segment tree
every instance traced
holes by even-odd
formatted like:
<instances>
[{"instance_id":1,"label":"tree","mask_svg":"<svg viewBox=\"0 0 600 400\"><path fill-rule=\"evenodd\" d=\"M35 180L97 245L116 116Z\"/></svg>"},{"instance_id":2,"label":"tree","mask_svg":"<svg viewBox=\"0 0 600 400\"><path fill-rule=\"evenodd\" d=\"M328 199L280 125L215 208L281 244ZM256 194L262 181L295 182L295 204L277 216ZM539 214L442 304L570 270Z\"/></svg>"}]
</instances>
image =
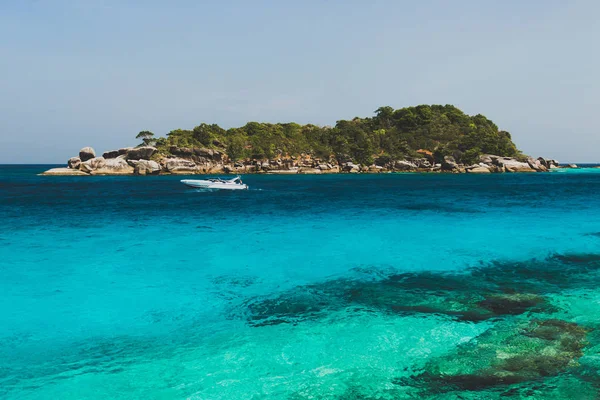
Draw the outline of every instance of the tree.
<instances>
[{"instance_id":1,"label":"tree","mask_svg":"<svg viewBox=\"0 0 600 400\"><path fill-rule=\"evenodd\" d=\"M142 144L140 145L148 146L154 144L156 140L153 133L149 131L142 131L137 134L136 139L142 139Z\"/></svg>"},{"instance_id":2,"label":"tree","mask_svg":"<svg viewBox=\"0 0 600 400\"><path fill-rule=\"evenodd\" d=\"M246 141L242 134L236 132L236 134L229 136L227 140L227 154L231 160L235 162L244 157L245 151Z\"/></svg>"}]
</instances>

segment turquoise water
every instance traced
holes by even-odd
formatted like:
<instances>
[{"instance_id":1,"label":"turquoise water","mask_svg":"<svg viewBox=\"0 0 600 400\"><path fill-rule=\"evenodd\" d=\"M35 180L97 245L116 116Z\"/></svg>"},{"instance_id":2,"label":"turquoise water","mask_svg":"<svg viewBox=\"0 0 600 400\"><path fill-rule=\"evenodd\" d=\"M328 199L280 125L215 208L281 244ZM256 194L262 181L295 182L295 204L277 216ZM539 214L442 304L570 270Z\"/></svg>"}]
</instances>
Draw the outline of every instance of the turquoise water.
<instances>
[{"instance_id":1,"label":"turquoise water","mask_svg":"<svg viewBox=\"0 0 600 400\"><path fill-rule=\"evenodd\" d=\"M600 338L597 333L600 301L600 169L586 169L543 174L454 175L424 174L296 176L246 176L249 192L203 192L184 187L177 177L39 177L45 166L0 166L0 399L214 399L597 398Z\"/></svg>"}]
</instances>

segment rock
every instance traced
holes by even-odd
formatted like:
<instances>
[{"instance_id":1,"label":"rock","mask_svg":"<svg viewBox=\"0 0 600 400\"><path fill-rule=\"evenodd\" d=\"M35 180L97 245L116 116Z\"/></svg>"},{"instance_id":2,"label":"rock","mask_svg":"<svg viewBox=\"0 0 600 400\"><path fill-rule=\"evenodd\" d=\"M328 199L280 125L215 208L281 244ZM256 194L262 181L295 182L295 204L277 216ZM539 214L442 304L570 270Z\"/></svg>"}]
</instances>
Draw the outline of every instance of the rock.
<instances>
[{"instance_id":1,"label":"rock","mask_svg":"<svg viewBox=\"0 0 600 400\"><path fill-rule=\"evenodd\" d=\"M114 150L110 151L104 152L102 157L106 158L104 159L109 159L116 158L120 155L119 150Z\"/></svg>"},{"instance_id":2,"label":"rock","mask_svg":"<svg viewBox=\"0 0 600 400\"><path fill-rule=\"evenodd\" d=\"M460 345L451 353L428 361L422 374L396 382L409 386L425 387L436 394L458 391L481 391L524 382L534 382L554 376L559 377L577 364L577 360L583 355L588 329L570 322L554 319L534 320L528 322L503 322L491 328L484 333L468 342Z\"/></svg>"},{"instance_id":3,"label":"rock","mask_svg":"<svg viewBox=\"0 0 600 400\"><path fill-rule=\"evenodd\" d=\"M445 156L443 161L441 165L441 169L444 171L456 171L460 168L459 167L455 160L453 156Z\"/></svg>"},{"instance_id":4,"label":"rock","mask_svg":"<svg viewBox=\"0 0 600 400\"><path fill-rule=\"evenodd\" d=\"M90 173L95 170L103 167L106 161L103 157L96 157L81 163L80 166L80 170L85 172Z\"/></svg>"},{"instance_id":5,"label":"rock","mask_svg":"<svg viewBox=\"0 0 600 400\"><path fill-rule=\"evenodd\" d=\"M135 175L155 175L159 174L161 170L161 166L157 162L150 160L140 160L135 164L134 171Z\"/></svg>"},{"instance_id":6,"label":"rock","mask_svg":"<svg viewBox=\"0 0 600 400\"><path fill-rule=\"evenodd\" d=\"M155 147L147 146L142 146L144 147L140 147L134 148L132 149L127 152L127 159L138 160L142 159L149 160L150 158L157 150Z\"/></svg>"},{"instance_id":7,"label":"rock","mask_svg":"<svg viewBox=\"0 0 600 400\"><path fill-rule=\"evenodd\" d=\"M417 159L413 160L413 164L414 164L420 169L428 169L432 167L432 164L429 159L425 158L419 158L421 159Z\"/></svg>"},{"instance_id":8,"label":"rock","mask_svg":"<svg viewBox=\"0 0 600 400\"><path fill-rule=\"evenodd\" d=\"M177 158L170 158L165 160L165 168L168 172L173 173L192 173L197 172L197 166L194 162L185 159Z\"/></svg>"},{"instance_id":9,"label":"rock","mask_svg":"<svg viewBox=\"0 0 600 400\"><path fill-rule=\"evenodd\" d=\"M492 172L489 167L485 166L473 166L475 167L470 167L466 169L466 172L469 173L490 173Z\"/></svg>"},{"instance_id":10,"label":"rock","mask_svg":"<svg viewBox=\"0 0 600 400\"><path fill-rule=\"evenodd\" d=\"M85 147L80 150L79 155L81 162L83 162L87 161L96 157L96 155L94 149L90 147Z\"/></svg>"},{"instance_id":11,"label":"rock","mask_svg":"<svg viewBox=\"0 0 600 400\"><path fill-rule=\"evenodd\" d=\"M355 164L352 162L347 162L342 164L342 171L347 172L356 173L360 172L360 166Z\"/></svg>"},{"instance_id":12,"label":"rock","mask_svg":"<svg viewBox=\"0 0 600 400\"><path fill-rule=\"evenodd\" d=\"M81 164L93 175L128 175L133 174L134 170L123 158L115 158L106 160L102 157L98 157Z\"/></svg>"},{"instance_id":13,"label":"rock","mask_svg":"<svg viewBox=\"0 0 600 400\"><path fill-rule=\"evenodd\" d=\"M411 162L404 160L398 160L394 162L393 167L395 170L402 171L413 171L417 170L417 165L416 165Z\"/></svg>"},{"instance_id":14,"label":"rock","mask_svg":"<svg viewBox=\"0 0 600 400\"><path fill-rule=\"evenodd\" d=\"M128 147L124 148L120 148L118 151L119 155L126 155L129 151L133 149L133 147Z\"/></svg>"},{"instance_id":15,"label":"rock","mask_svg":"<svg viewBox=\"0 0 600 400\"><path fill-rule=\"evenodd\" d=\"M378 173L382 171L384 167L376 165L371 165L368 170L369 172L374 173Z\"/></svg>"},{"instance_id":16,"label":"rock","mask_svg":"<svg viewBox=\"0 0 600 400\"><path fill-rule=\"evenodd\" d=\"M87 176L88 174L77 169L71 168L53 168L51 169L46 171L39 175L50 176Z\"/></svg>"},{"instance_id":17,"label":"rock","mask_svg":"<svg viewBox=\"0 0 600 400\"><path fill-rule=\"evenodd\" d=\"M570 164L569 163L568 168L575 169L580 168L575 164Z\"/></svg>"},{"instance_id":18,"label":"rock","mask_svg":"<svg viewBox=\"0 0 600 400\"><path fill-rule=\"evenodd\" d=\"M484 155L480 155L480 162L490 165L493 164L494 160L498 158L498 156L491 155L487 154L482 154Z\"/></svg>"},{"instance_id":19,"label":"rock","mask_svg":"<svg viewBox=\"0 0 600 400\"><path fill-rule=\"evenodd\" d=\"M303 167L302 167L297 170L298 175L299 174L321 174L322 172L323 171L317 168Z\"/></svg>"},{"instance_id":20,"label":"rock","mask_svg":"<svg viewBox=\"0 0 600 400\"><path fill-rule=\"evenodd\" d=\"M319 164L317 168L323 171L326 171L331 169L331 166L326 164Z\"/></svg>"},{"instance_id":21,"label":"rock","mask_svg":"<svg viewBox=\"0 0 600 400\"><path fill-rule=\"evenodd\" d=\"M494 162L496 165L501 166L508 172L535 172L536 170L531 167L528 163L519 161L513 158L509 157L498 157Z\"/></svg>"},{"instance_id":22,"label":"rock","mask_svg":"<svg viewBox=\"0 0 600 400\"><path fill-rule=\"evenodd\" d=\"M531 168L537 171L544 172L548 170L547 166L544 165L539 159L535 159L531 157L528 157L527 162Z\"/></svg>"},{"instance_id":23,"label":"rock","mask_svg":"<svg viewBox=\"0 0 600 400\"><path fill-rule=\"evenodd\" d=\"M559 167L559 162L555 160L551 159L546 159L542 157L540 157L537 159L540 163L540 164L544 166L548 169Z\"/></svg>"},{"instance_id":24,"label":"rock","mask_svg":"<svg viewBox=\"0 0 600 400\"><path fill-rule=\"evenodd\" d=\"M81 163L81 159L78 157L73 157L68 160L68 168L75 169L79 169Z\"/></svg>"}]
</instances>

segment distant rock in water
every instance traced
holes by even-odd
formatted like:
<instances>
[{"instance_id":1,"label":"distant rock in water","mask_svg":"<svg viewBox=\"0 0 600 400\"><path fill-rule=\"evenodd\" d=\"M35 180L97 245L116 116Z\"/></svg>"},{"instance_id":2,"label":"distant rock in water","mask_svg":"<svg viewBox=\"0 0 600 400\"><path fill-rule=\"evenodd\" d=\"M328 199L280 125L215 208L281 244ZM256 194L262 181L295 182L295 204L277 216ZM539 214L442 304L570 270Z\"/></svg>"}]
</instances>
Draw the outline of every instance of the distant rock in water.
<instances>
[{"instance_id":1,"label":"distant rock in water","mask_svg":"<svg viewBox=\"0 0 600 400\"><path fill-rule=\"evenodd\" d=\"M85 162L96 157L96 155L95 150L91 147L85 147L80 150L79 155L81 162Z\"/></svg>"},{"instance_id":2,"label":"distant rock in water","mask_svg":"<svg viewBox=\"0 0 600 400\"><path fill-rule=\"evenodd\" d=\"M42 175L53 176L85 176L89 175L77 169L69 168L53 168L51 169L46 171L41 174Z\"/></svg>"}]
</instances>

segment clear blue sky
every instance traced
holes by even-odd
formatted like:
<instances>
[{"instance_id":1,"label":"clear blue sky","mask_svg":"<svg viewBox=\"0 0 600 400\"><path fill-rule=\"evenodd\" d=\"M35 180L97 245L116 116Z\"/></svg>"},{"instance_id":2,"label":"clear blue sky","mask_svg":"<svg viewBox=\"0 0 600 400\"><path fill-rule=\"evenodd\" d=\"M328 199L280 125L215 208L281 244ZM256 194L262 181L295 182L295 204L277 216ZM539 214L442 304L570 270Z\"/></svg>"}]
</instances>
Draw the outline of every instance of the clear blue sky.
<instances>
[{"instance_id":1,"label":"clear blue sky","mask_svg":"<svg viewBox=\"0 0 600 400\"><path fill-rule=\"evenodd\" d=\"M0 163L63 163L85 145L100 151L136 144L135 133L146 129L162 135L174 128L191 128L201 122L217 123L226 128L252 121L334 124L336 120L371 115L378 106L389 105L395 108L420 104L453 104L470 114L482 113L492 119L500 128L511 132L518 146L527 153L557 158L561 161L600 161L600 123L597 112L600 107L600 2L596 0L456 0L388 1L326 0L318 1L84 0L0 0Z\"/></svg>"}]
</instances>

